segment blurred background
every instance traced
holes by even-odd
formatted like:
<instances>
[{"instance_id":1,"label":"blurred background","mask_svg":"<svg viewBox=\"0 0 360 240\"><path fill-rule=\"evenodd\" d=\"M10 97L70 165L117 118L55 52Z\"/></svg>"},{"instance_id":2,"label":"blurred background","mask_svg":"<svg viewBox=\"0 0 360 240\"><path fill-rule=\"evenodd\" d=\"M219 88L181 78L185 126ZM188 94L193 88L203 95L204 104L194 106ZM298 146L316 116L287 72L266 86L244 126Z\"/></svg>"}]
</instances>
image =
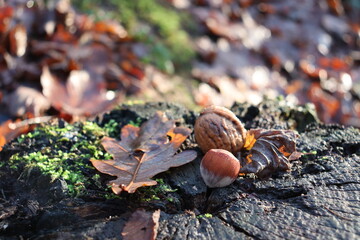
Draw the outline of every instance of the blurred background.
<instances>
[{"instance_id":1,"label":"blurred background","mask_svg":"<svg viewBox=\"0 0 360 240\"><path fill-rule=\"evenodd\" d=\"M20 120L50 116L62 117L70 121L91 117L111 109L122 103L132 103L140 101L166 101L177 102L197 111L205 106L213 104L229 107L236 102L247 102L251 104L258 104L265 99L285 99L286 104L301 104L312 103L321 121L360 127L360 0L300 0L296 1L276 0L114 0L105 1L94 0L0 0L0 120L3 124L16 119ZM10 128L2 126L2 135Z\"/></svg>"}]
</instances>

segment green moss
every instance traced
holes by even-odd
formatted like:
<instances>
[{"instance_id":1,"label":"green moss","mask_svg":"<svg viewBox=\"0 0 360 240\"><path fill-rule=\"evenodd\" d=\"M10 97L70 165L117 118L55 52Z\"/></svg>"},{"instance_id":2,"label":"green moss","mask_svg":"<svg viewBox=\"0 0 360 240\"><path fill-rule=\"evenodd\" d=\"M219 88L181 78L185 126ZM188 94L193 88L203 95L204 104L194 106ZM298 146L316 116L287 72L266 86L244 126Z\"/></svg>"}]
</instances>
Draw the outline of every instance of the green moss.
<instances>
[{"instance_id":1,"label":"green moss","mask_svg":"<svg viewBox=\"0 0 360 240\"><path fill-rule=\"evenodd\" d=\"M195 52L191 44L185 28L192 28L192 23L187 13L177 11L164 1L158 0L138 0L134 1L124 0L112 0L105 4L100 1L81 0L73 2L80 10L92 14L101 19L106 18L116 19L124 24L126 28L135 39L142 42L148 46L149 50L148 54L143 59L144 62L153 64L160 69L169 73L174 72L174 65L184 68L188 67L190 61L195 57ZM101 13L106 11L106 15ZM99 9L96 11L93 9Z\"/></svg>"},{"instance_id":2,"label":"green moss","mask_svg":"<svg viewBox=\"0 0 360 240\"><path fill-rule=\"evenodd\" d=\"M309 152L303 151L302 153L305 155L317 155L317 151L316 150Z\"/></svg>"},{"instance_id":3,"label":"green moss","mask_svg":"<svg viewBox=\"0 0 360 240\"><path fill-rule=\"evenodd\" d=\"M24 155L18 154L11 156L8 163L11 169L16 170L38 168L44 174L50 175L53 180L60 178L64 179L68 186L68 191L71 196L80 196L86 194L87 189L101 188L102 184L100 180L100 176L96 171L89 160L92 158L99 159L111 159L111 155L106 152L102 147L100 143L101 138L106 134L106 131L93 122L85 122L72 125L64 123L56 125L44 126L36 128L33 132L20 136L17 140L19 144L23 144L27 143L30 149L24 149Z\"/></svg>"},{"instance_id":4,"label":"green moss","mask_svg":"<svg viewBox=\"0 0 360 240\"><path fill-rule=\"evenodd\" d=\"M210 213L207 213L199 215L198 214L197 218L211 218L214 216Z\"/></svg>"},{"instance_id":5,"label":"green moss","mask_svg":"<svg viewBox=\"0 0 360 240\"><path fill-rule=\"evenodd\" d=\"M136 127L140 127L140 126L142 122L141 118L139 116L138 119L137 117L135 121L130 121L129 124L135 126Z\"/></svg>"},{"instance_id":6,"label":"green moss","mask_svg":"<svg viewBox=\"0 0 360 240\"><path fill-rule=\"evenodd\" d=\"M104 125L104 129L107 135L109 135L111 137L118 137L118 132L119 134L120 128L118 122L117 123L114 119L110 119L109 122Z\"/></svg>"},{"instance_id":7,"label":"green moss","mask_svg":"<svg viewBox=\"0 0 360 240\"><path fill-rule=\"evenodd\" d=\"M170 188L172 187L166 183L165 183L163 179L154 179L156 180L158 184L152 187L138 189L138 194L140 198L141 201L145 202L149 202L157 200L165 200L169 202L173 202L175 200L170 196L167 195L177 191L177 189Z\"/></svg>"},{"instance_id":8,"label":"green moss","mask_svg":"<svg viewBox=\"0 0 360 240\"><path fill-rule=\"evenodd\" d=\"M131 11L138 14L133 18L133 23L129 25L132 33L137 39L147 44L150 50L148 56L144 59L145 61L153 64L162 70L171 73L175 70L173 65L184 68L189 65L188 63L194 58L195 54L194 50L191 46L190 39L185 29L184 23L186 23L189 16L183 13L178 12L156 0L139 0L137 1L127 1L127 11ZM118 2L119 9L123 9L121 2L113 0L114 2ZM144 27L147 23L150 27Z\"/></svg>"},{"instance_id":9,"label":"green moss","mask_svg":"<svg viewBox=\"0 0 360 240\"><path fill-rule=\"evenodd\" d=\"M94 122L90 122L88 121L83 123L83 130L85 134L94 134L99 137L101 137L105 135L105 131L95 123Z\"/></svg>"},{"instance_id":10,"label":"green moss","mask_svg":"<svg viewBox=\"0 0 360 240\"><path fill-rule=\"evenodd\" d=\"M121 130L120 127L120 123L119 123L113 119L111 119L105 124L104 125L102 130L105 131L106 135L107 135L114 138L119 138ZM139 117L134 120L129 121L128 124L138 127L141 125L142 121L143 120Z\"/></svg>"},{"instance_id":11,"label":"green moss","mask_svg":"<svg viewBox=\"0 0 360 240\"><path fill-rule=\"evenodd\" d=\"M105 193L104 196L104 198L109 200L112 199L121 199L122 197L111 192L112 193L108 192L110 193Z\"/></svg>"}]
</instances>

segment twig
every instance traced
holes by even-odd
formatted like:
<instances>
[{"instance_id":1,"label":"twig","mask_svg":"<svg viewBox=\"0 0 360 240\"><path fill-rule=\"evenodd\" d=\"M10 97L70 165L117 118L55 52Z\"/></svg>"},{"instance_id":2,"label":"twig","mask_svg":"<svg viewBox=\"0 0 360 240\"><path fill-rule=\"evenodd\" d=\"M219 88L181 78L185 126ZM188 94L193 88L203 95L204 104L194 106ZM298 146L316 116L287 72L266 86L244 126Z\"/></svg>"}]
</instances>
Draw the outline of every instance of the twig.
<instances>
[{"instance_id":1,"label":"twig","mask_svg":"<svg viewBox=\"0 0 360 240\"><path fill-rule=\"evenodd\" d=\"M352 219L339 215L339 214L332 210L327 207L323 206L323 208L330 212L332 214L340 218L345 220L352 221Z\"/></svg>"}]
</instances>

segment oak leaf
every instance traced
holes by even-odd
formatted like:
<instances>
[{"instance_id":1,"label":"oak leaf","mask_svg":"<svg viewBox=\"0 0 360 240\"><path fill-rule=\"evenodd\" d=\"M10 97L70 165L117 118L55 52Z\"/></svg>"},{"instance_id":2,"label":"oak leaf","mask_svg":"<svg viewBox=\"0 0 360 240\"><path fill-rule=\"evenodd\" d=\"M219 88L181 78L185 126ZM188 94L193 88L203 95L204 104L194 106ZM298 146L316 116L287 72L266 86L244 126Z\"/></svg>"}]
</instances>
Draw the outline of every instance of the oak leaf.
<instances>
[{"instance_id":1,"label":"oak leaf","mask_svg":"<svg viewBox=\"0 0 360 240\"><path fill-rule=\"evenodd\" d=\"M118 194L124 191L131 193L135 192L138 187L147 186L157 185L156 181L149 179L159 173L166 171L171 167L176 167L193 161L196 157L196 152L192 150L187 150L174 155L183 142L191 134L191 129L184 127L175 127L175 120L168 120L163 112L157 112L153 118L142 124L141 128L130 125L126 125L121 132L121 142L109 137L102 138L102 144L107 152L113 155L113 160L98 160L92 159L91 161L94 167L101 172L118 178L109 182L114 193Z\"/></svg>"}]
</instances>

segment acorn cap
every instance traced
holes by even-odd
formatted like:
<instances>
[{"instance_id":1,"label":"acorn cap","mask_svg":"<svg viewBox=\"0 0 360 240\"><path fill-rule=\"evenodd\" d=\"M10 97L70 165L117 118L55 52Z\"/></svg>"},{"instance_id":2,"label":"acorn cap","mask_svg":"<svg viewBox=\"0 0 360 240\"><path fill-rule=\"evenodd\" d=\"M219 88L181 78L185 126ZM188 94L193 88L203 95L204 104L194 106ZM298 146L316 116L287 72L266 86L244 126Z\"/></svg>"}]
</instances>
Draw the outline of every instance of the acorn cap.
<instances>
[{"instance_id":1,"label":"acorn cap","mask_svg":"<svg viewBox=\"0 0 360 240\"><path fill-rule=\"evenodd\" d=\"M207 186L212 188L219 187L223 187L228 185L235 181L239 173L240 169L240 163L238 159L230 152L226 150L220 149L210 149L204 156L201 162L200 167L200 172L203 179Z\"/></svg>"}]
</instances>

